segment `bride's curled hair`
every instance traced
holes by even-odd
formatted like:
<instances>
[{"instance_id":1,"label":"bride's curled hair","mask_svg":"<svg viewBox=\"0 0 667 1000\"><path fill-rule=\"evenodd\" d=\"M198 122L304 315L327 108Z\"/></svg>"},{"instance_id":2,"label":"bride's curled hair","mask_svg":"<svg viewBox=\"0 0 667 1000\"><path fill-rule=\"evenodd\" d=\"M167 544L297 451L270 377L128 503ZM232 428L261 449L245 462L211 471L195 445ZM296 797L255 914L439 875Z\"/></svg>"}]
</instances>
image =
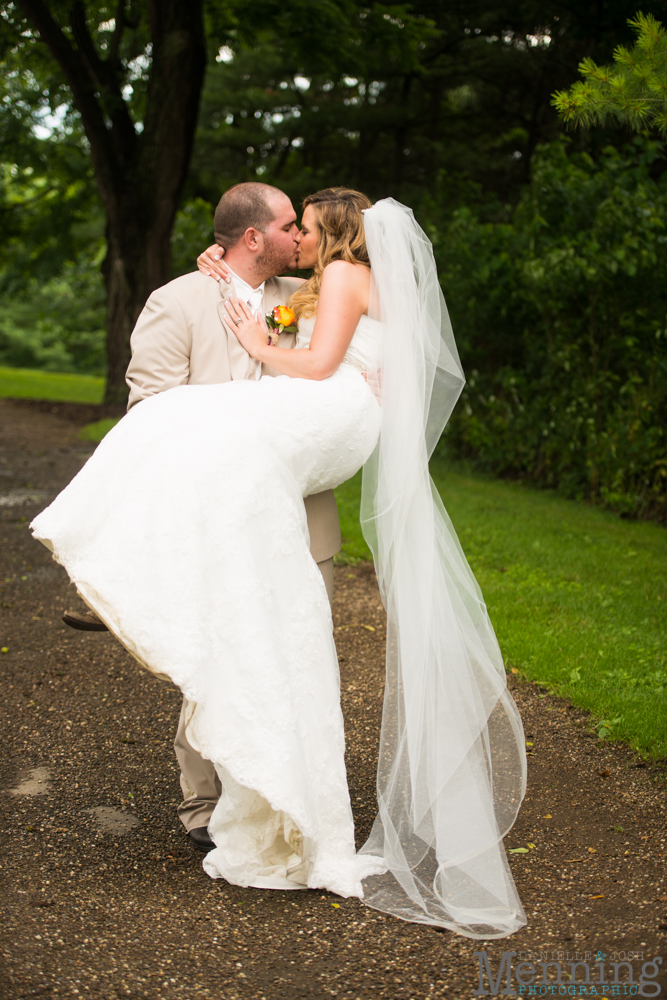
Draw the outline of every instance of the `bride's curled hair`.
<instances>
[{"instance_id":1,"label":"bride's curled hair","mask_svg":"<svg viewBox=\"0 0 667 1000\"><path fill-rule=\"evenodd\" d=\"M343 187L325 188L306 197L303 203L304 210L310 205L314 206L318 225L318 258L311 277L291 296L289 303L297 318L312 316L316 312L323 270L331 261L342 260L370 267L364 232L363 210L370 208L372 203L363 193Z\"/></svg>"}]
</instances>

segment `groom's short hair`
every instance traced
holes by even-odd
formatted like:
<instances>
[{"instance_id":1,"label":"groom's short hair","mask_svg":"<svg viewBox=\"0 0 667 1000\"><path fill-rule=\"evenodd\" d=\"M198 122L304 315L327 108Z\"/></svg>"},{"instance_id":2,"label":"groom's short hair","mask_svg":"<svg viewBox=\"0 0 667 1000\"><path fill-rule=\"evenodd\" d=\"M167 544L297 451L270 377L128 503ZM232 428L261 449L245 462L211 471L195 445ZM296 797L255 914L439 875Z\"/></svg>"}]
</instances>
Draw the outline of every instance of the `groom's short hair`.
<instances>
[{"instance_id":1,"label":"groom's short hair","mask_svg":"<svg viewBox=\"0 0 667 1000\"><path fill-rule=\"evenodd\" d=\"M247 229L251 227L263 232L276 216L269 203L277 195L285 196L278 188L259 182L247 182L234 185L224 193L217 206L214 218L214 229L216 242L226 250L230 249L238 243Z\"/></svg>"}]
</instances>

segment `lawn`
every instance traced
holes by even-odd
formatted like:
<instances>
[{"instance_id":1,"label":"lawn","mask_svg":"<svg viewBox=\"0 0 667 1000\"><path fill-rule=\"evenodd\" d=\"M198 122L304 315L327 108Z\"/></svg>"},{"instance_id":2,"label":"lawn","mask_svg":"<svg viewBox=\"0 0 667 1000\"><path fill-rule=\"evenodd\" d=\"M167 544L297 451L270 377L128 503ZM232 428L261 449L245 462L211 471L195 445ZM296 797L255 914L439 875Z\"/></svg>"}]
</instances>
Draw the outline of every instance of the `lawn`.
<instances>
[{"instance_id":1,"label":"lawn","mask_svg":"<svg viewBox=\"0 0 667 1000\"><path fill-rule=\"evenodd\" d=\"M667 636L667 531L651 523L624 521L615 514L559 498L552 493L464 472L442 461L433 464L432 473L483 592L508 668L527 676L593 713L596 727L603 737L624 739L647 757L667 758L666 664ZM369 558L358 524L360 475L337 490L344 541L343 558Z\"/></svg>"},{"instance_id":2,"label":"lawn","mask_svg":"<svg viewBox=\"0 0 667 1000\"><path fill-rule=\"evenodd\" d=\"M98 444L109 431L118 423L120 418L103 418L103 419L84 425L81 429L78 436L82 440L91 443Z\"/></svg>"},{"instance_id":3,"label":"lawn","mask_svg":"<svg viewBox=\"0 0 667 1000\"><path fill-rule=\"evenodd\" d=\"M97 404L102 402L105 380L100 377L63 373L54 373L36 370L0 367L0 398L23 398L61 402L73 402Z\"/></svg>"}]
</instances>

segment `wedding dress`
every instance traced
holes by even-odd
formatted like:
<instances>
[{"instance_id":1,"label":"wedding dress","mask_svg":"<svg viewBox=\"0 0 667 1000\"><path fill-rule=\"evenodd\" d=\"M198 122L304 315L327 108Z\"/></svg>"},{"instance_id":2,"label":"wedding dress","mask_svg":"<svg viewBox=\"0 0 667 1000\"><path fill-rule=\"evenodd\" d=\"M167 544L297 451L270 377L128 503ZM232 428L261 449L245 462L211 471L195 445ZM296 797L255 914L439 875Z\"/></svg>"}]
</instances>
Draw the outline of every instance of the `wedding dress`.
<instances>
[{"instance_id":1,"label":"wedding dress","mask_svg":"<svg viewBox=\"0 0 667 1000\"><path fill-rule=\"evenodd\" d=\"M342 896L362 896L361 878L385 869L379 858L357 855L344 759L344 732L330 606L322 577L310 553L303 497L338 486L357 472L375 447L380 428L380 407L360 371L378 366L380 324L362 316L343 363L332 377L322 381L274 377L202 386L183 386L155 395L135 406L107 436L72 482L32 523L33 535L51 549L87 603L142 665L177 684L196 707L185 730L191 744L214 763L224 789L208 828L216 847L203 861L208 874L242 886L328 889ZM301 321L296 348L308 346L315 319Z\"/></svg>"},{"instance_id":2,"label":"wedding dress","mask_svg":"<svg viewBox=\"0 0 667 1000\"><path fill-rule=\"evenodd\" d=\"M185 728L190 742L214 763L224 789L208 829L217 847L202 862L208 874L244 886L327 889L407 920L443 927L473 939L506 937L526 922L501 842L516 818L526 787L525 741L519 713L507 689L503 659L482 596L429 474L428 461L465 383L430 243L408 208L386 198L363 214L372 278L371 301L337 373L323 382L279 377L173 389L141 402L113 429L75 479L32 524L35 537L51 548L86 601L142 664L173 681L196 706ZM326 590L310 552L302 497L337 486L364 465L361 524L371 549L387 618L386 678L377 786L378 812L369 840L357 854L346 777L337 662ZM306 347L315 321L301 321L298 347ZM373 378L375 394L360 373L365 369Z\"/></svg>"}]
</instances>

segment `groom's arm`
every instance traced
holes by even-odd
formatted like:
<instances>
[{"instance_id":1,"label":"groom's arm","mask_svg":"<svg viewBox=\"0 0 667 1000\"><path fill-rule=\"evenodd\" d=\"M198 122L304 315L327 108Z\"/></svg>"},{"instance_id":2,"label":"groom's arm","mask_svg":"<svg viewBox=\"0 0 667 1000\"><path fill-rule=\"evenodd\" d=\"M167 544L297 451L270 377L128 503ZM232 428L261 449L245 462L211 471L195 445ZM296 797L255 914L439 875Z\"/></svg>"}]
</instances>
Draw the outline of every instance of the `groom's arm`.
<instances>
[{"instance_id":1,"label":"groom's arm","mask_svg":"<svg viewBox=\"0 0 667 1000\"><path fill-rule=\"evenodd\" d=\"M150 396L188 382L190 373L191 332L178 300L163 286L152 293L138 319L131 336L132 357L126 373L126 381L129 387L128 410L138 402Z\"/></svg>"}]
</instances>

